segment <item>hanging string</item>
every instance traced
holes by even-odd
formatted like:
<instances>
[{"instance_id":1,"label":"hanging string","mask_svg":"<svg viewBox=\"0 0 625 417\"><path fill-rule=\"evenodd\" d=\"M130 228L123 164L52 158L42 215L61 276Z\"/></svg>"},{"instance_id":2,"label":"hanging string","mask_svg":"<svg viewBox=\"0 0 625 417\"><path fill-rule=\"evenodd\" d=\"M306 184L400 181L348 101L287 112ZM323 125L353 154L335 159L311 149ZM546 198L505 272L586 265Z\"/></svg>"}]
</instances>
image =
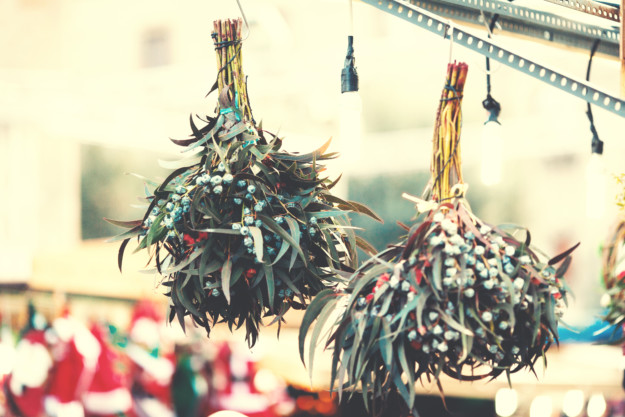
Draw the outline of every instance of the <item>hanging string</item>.
<instances>
[{"instance_id":1,"label":"hanging string","mask_svg":"<svg viewBox=\"0 0 625 417\"><path fill-rule=\"evenodd\" d=\"M359 88L358 83L359 80L355 63L354 50L353 46L354 42L353 27L353 7L352 0L348 0L348 34L347 38L348 42L347 52L343 67L341 71L341 93L352 92L357 92Z\"/></svg>"},{"instance_id":2,"label":"hanging string","mask_svg":"<svg viewBox=\"0 0 625 417\"><path fill-rule=\"evenodd\" d=\"M486 78L487 96L482 102L483 107L489 112L489 117L488 121L496 121L498 124L497 118L501 110L501 104L494 99L491 94L491 80L490 59L488 56L485 58L486 64ZM497 22L499 15L495 13L490 20L490 23L486 25L488 33L488 38L490 39Z\"/></svg>"},{"instance_id":3,"label":"hanging string","mask_svg":"<svg viewBox=\"0 0 625 417\"><path fill-rule=\"evenodd\" d=\"M353 0L347 0L348 2L348 36L352 36L354 35L353 16Z\"/></svg>"},{"instance_id":4,"label":"hanging string","mask_svg":"<svg viewBox=\"0 0 625 417\"><path fill-rule=\"evenodd\" d=\"M590 102L588 100L587 105L587 114L590 124L590 129L593 136L591 144L591 149L593 153L602 154L603 152L603 141L600 140L594 123L594 119ZM600 39L596 39L592 45L589 59L587 69L586 77L586 81L590 81L590 76L592 61L600 43Z\"/></svg>"},{"instance_id":5,"label":"hanging string","mask_svg":"<svg viewBox=\"0 0 625 417\"><path fill-rule=\"evenodd\" d=\"M491 89L491 82L490 63L490 59L487 55L486 60L486 77L487 93L487 97L490 97ZM488 38L490 39L493 31L500 15L496 14L491 18L489 25L487 25L488 33Z\"/></svg>"},{"instance_id":6,"label":"hanging string","mask_svg":"<svg viewBox=\"0 0 625 417\"><path fill-rule=\"evenodd\" d=\"M448 33L450 38L449 53L448 59L448 63L452 63L453 50L454 40L453 35L454 37L454 28L453 23L452 21L448 21L448 23L446 27L446 34Z\"/></svg>"}]
</instances>

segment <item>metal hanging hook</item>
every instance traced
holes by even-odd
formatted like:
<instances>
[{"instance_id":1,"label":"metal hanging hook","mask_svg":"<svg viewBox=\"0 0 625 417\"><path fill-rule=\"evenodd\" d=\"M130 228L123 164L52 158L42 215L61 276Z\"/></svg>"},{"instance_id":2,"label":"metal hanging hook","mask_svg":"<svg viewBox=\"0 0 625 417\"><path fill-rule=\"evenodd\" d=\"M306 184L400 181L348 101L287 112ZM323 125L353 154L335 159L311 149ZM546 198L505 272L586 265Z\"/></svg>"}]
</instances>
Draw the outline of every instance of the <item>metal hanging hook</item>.
<instances>
[{"instance_id":1,"label":"metal hanging hook","mask_svg":"<svg viewBox=\"0 0 625 417\"><path fill-rule=\"evenodd\" d=\"M240 0L236 0L237 3L243 19L247 33L242 38L242 40L246 40L249 36L251 32L250 27L247 20L245 13L241 4Z\"/></svg>"},{"instance_id":2,"label":"metal hanging hook","mask_svg":"<svg viewBox=\"0 0 625 417\"><path fill-rule=\"evenodd\" d=\"M454 26L452 21L448 20L445 30L445 39L448 35L450 40L448 63L452 63L453 50L454 38Z\"/></svg>"}]
</instances>

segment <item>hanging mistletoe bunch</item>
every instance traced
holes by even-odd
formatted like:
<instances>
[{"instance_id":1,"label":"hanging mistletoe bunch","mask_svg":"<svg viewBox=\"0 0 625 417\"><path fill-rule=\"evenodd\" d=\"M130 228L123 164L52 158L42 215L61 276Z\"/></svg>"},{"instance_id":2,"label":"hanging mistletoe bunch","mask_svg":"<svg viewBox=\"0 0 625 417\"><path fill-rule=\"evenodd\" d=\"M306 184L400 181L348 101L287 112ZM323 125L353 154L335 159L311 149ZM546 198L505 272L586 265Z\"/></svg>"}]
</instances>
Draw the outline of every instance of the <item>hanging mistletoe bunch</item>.
<instances>
[{"instance_id":1,"label":"hanging mistletoe bunch","mask_svg":"<svg viewBox=\"0 0 625 417\"><path fill-rule=\"evenodd\" d=\"M621 217L617 223L612 234L602 248L602 277L606 290L606 295L602 301L602 303L606 304L607 310L603 318L609 324L621 327L625 325L625 268L622 262L622 249L625 242L625 219Z\"/></svg>"},{"instance_id":2,"label":"hanging mistletoe bunch","mask_svg":"<svg viewBox=\"0 0 625 417\"><path fill-rule=\"evenodd\" d=\"M240 21L217 21L214 33L219 72L215 87L219 92L217 115L207 116L203 127L197 127L191 117L191 138L173 142L195 153L195 161L175 170L146 197L149 205L142 219L132 222L113 222L131 229L118 237L123 239L119 254L120 269L125 248L130 239L138 238L137 250L148 249L152 264L164 278L161 284L168 287L171 307L170 321L177 317L183 329L185 316L189 315L209 333L214 324L225 321L231 329L245 325L248 345L255 345L262 318L270 315L279 326L289 308L304 309L311 297L337 281L335 271L355 268L357 239L349 225L348 212L359 212L378 217L361 204L341 200L328 192L335 184L322 176L323 166L319 163L336 155L326 152L329 142L312 153L295 154L282 151L282 139L256 126L253 120L241 65L241 44Z\"/></svg>"},{"instance_id":3,"label":"hanging mistletoe bunch","mask_svg":"<svg viewBox=\"0 0 625 417\"><path fill-rule=\"evenodd\" d=\"M459 380L471 381L511 373L533 365L558 338L557 325L566 303L567 289L562 278L569 265L573 248L549 260L530 247L530 232L519 241L521 228L491 226L473 215L465 198L459 160L460 104L467 68L465 64L449 65L446 85L439 110L434 138L433 178L429 201L408 197L417 203L418 216L403 242L391 246L364 263L353 275L347 288L340 292L325 290L316 297L307 310L300 332L300 353L304 361L305 340L313 321L318 320L310 338L309 367L312 363L314 348L322 331L329 322L330 334L327 345L334 344L331 384L340 390L361 387L366 406L379 411L390 393L398 390L409 411L414 411L415 383L424 377L428 380L434 379L443 392L439 380L442 373ZM335 322L328 321L337 307L346 307Z\"/></svg>"}]
</instances>

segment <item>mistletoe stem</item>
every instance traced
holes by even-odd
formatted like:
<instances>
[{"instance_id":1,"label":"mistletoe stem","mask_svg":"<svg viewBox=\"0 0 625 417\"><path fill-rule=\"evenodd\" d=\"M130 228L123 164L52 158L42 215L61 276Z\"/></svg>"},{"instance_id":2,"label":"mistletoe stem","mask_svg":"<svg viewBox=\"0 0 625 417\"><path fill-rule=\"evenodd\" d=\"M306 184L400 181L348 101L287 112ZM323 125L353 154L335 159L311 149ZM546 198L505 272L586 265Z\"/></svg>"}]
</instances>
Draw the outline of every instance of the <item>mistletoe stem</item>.
<instances>
[{"instance_id":1,"label":"mistletoe stem","mask_svg":"<svg viewBox=\"0 0 625 417\"><path fill-rule=\"evenodd\" d=\"M220 99L221 112L230 108L236 112L241 118L248 121L252 121L252 115L247 92L246 78L243 72L241 52L242 48L242 38L241 33L242 23L241 19L231 20L230 19L223 21L218 19L214 23L214 29L212 36L215 46L218 71L217 79L219 96L226 100L227 104Z\"/></svg>"},{"instance_id":2,"label":"mistletoe stem","mask_svg":"<svg viewBox=\"0 0 625 417\"><path fill-rule=\"evenodd\" d=\"M440 103L436 118L433 140L433 153L431 167L433 200L444 201L453 197L453 187L457 184L463 184L463 180L461 168L460 135L462 121L461 108L461 103L463 96L463 92L468 70L467 63L448 63L446 82L441 96Z\"/></svg>"}]
</instances>

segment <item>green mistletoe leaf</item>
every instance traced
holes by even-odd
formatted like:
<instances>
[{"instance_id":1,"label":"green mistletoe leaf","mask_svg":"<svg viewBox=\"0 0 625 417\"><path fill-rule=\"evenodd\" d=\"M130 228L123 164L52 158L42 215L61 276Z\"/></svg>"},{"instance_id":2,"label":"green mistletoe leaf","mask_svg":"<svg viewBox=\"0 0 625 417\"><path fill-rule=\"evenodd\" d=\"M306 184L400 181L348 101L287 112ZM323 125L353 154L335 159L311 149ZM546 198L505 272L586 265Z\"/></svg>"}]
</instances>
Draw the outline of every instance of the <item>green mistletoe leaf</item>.
<instances>
[{"instance_id":1,"label":"green mistletoe leaf","mask_svg":"<svg viewBox=\"0 0 625 417\"><path fill-rule=\"evenodd\" d=\"M222 290L228 304L230 304L230 300L231 296L230 291L230 280L231 276L232 262L229 256L224 263L222 267L221 276L221 280Z\"/></svg>"}]
</instances>

